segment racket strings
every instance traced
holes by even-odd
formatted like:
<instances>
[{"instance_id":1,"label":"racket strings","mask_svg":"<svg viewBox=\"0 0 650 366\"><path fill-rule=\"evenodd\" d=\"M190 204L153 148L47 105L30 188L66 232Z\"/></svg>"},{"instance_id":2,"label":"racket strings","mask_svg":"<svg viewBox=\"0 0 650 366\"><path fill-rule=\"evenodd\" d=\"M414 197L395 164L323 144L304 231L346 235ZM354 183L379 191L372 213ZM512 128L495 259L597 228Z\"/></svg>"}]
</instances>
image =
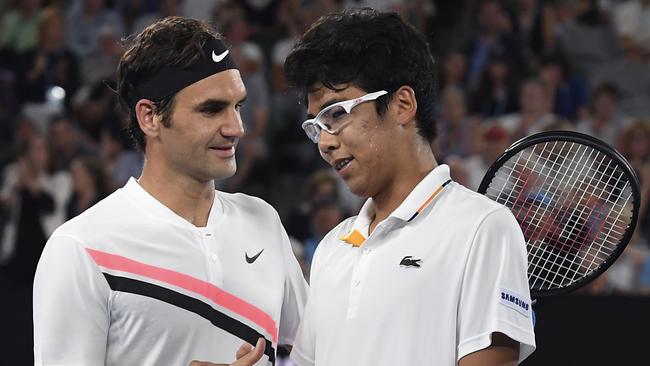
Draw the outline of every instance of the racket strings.
<instances>
[{"instance_id":1,"label":"racket strings","mask_svg":"<svg viewBox=\"0 0 650 366\"><path fill-rule=\"evenodd\" d=\"M489 197L509 207L521 225L527 242L529 257L529 278L532 287L541 289L567 286L599 268L615 250L630 223L632 191L627 177L610 157L588 146L576 143L555 141L533 145L511 157L496 174L486 192Z\"/></svg>"}]
</instances>

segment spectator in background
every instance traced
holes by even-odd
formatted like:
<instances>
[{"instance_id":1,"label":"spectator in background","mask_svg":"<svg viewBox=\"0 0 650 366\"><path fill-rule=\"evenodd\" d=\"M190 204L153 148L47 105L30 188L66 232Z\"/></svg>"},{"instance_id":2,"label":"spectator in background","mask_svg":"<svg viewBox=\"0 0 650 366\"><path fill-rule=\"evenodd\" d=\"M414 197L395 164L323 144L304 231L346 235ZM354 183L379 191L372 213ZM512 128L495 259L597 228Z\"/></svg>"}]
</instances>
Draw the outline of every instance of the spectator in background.
<instances>
[{"instance_id":1,"label":"spectator in background","mask_svg":"<svg viewBox=\"0 0 650 366\"><path fill-rule=\"evenodd\" d=\"M441 115L438 127L438 134L439 138L435 140L432 146L435 155L439 162L444 162L448 156L465 157L475 152L476 147L478 126L480 121L479 119L468 116L467 111L465 94L462 89L455 87L449 87L442 91L441 104Z\"/></svg>"},{"instance_id":2,"label":"spectator in background","mask_svg":"<svg viewBox=\"0 0 650 366\"><path fill-rule=\"evenodd\" d=\"M12 160L14 152L13 147L13 138L15 134L15 128L16 128L14 119L17 108L14 95L12 92L13 75L8 71L2 70L0 67L0 171L7 163Z\"/></svg>"},{"instance_id":3,"label":"spectator in background","mask_svg":"<svg viewBox=\"0 0 650 366\"><path fill-rule=\"evenodd\" d=\"M53 117L49 123L48 136L50 151L50 171L54 172L61 171L69 171L72 160L79 156L90 152L91 148L84 143L75 127L72 123L67 115L64 114Z\"/></svg>"},{"instance_id":4,"label":"spectator in background","mask_svg":"<svg viewBox=\"0 0 650 366\"><path fill-rule=\"evenodd\" d=\"M305 199L289 213L286 228L289 235L304 243L307 239L313 235L311 223L311 216L315 202L328 198L335 197L339 200L339 192L337 179L331 171L323 169L316 171L310 175L307 182Z\"/></svg>"},{"instance_id":5,"label":"spectator in background","mask_svg":"<svg viewBox=\"0 0 650 366\"><path fill-rule=\"evenodd\" d=\"M442 64L442 71L439 84L441 90L447 87L452 86L460 88L464 88L466 84L467 60L465 54L457 50L449 52L443 59Z\"/></svg>"},{"instance_id":6,"label":"spectator in background","mask_svg":"<svg viewBox=\"0 0 650 366\"><path fill-rule=\"evenodd\" d=\"M591 115L578 121L576 128L578 132L584 133L600 139L613 146L617 146L620 133L630 122L630 118L619 110L619 104L620 94L614 83L604 82L595 87L593 94L593 103Z\"/></svg>"},{"instance_id":7,"label":"spectator in background","mask_svg":"<svg viewBox=\"0 0 650 366\"><path fill-rule=\"evenodd\" d=\"M509 69L507 61L503 56L495 52L491 55L490 60L487 66L484 70L478 87L471 97L470 106L471 115L477 115L483 118L491 118L515 112L518 108L517 101L517 89L518 81Z\"/></svg>"},{"instance_id":8,"label":"spectator in background","mask_svg":"<svg viewBox=\"0 0 650 366\"><path fill-rule=\"evenodd\" d=\"M630 38L639 44L646 52L650 52L650 0L628 0L617 3L613 13L613 20L619 37L623 37Z\"/></svg>"},{"instance_id":9,"label":"spectator in background","mask_svg":"<svg viewBox=\"0 0 650 366\"><path fill-rule=\"evenodd\" d=\"M67 44L79 57L83 58L95 52L99 46L100 32L104 26L110 26L120 39L124 34L124 26L119 14L112 10L106 8L106 0L81 0L73 3L68 12L66 18L66 40Z\"/></svg>"},{"instance_id":10,"label":"spectator in background","mask_svg":"<svg viewBox=\"0 0 650 366\"><path fill-rule=\"evenodd\" d=\"M619 151L630 163L638 176L641 184L641 204L639 210L639 219L636 232L642 236L646 242L650 242L650 215L649 211L650 203L650 120L646 119L640 119L633 122L621 132L619 144Z\"/></svg>"},{"instance_id":11,"label":"spectator in background","mask_svg":"<svg viewBox=\"0 0 650 366\"><path fill-rule=\"evenodd\" d=\"M246 19L253 26L263 32L271 30L275 26L275 22L277 18L277 15L280 4L284 0L266 0L262 1L256 0L238 0L242 5Z\"/></svg>"},{"instance_id":12,"label":"spectator in background","mask_svg":"<svg viewBox=\"0 0 650 366\"><path fill-rule=\"evenodd\" d=\"M48 153L45 138L34 133L29 139L20 145L17 160L6 167L3 171L0 192L0 212L5 222L0 228L0 289L2 296L0 303L0 310L3 314L3 326L4 334L2 363L16 365L33 363L32 352L32 335L31 318L32 286L36 265L50 232L45 222L48 216L55 212L55 201L51 191L52 187L47 172Z\"/></svg>"},{"instance_id":13,"label":"spectator in background","mask_svg":"<svg viewBox=\"0 0 650 366\"><path fill-rule=\"evenodd\" d=\"M630 123L620 134L619 151L629 162L639 178L641 199L638 214L638 220L636 228L630 242L621 255L606 272L608 291L615 293L624 293L628 294L639 292L647 294L650 287L650 218L649 210L650 204L650 120L639 119Z\"/></svg>"},{"instance_id":14,"label":"spectator in background","mask_svg":"<svg viewBox=\"0 0 650 366\"><path fill-rule=\"evenodd\" d=\"M641 117L650 115L650 64L648 58L648 53L634 40L624 36L620 41L623 52L623 57L601 65L591 77L591 81L592 85L597 85L602 82L606 81L614 84L620 92L620 107L622 111L632 116Z\"/></svg>"},{"instance_id":15,"label":"spectator in background","mask_svg":"<svg viewBox=\"0 0 650 366\"><path fill-rule=\"evenodd\" d=\"M588 114L587 107L587 99L588 89L586 81L583 77L576 73L572 73L568 63L563 54L559 52L553 52L542 55L540 65L539 76L546 86L550 94L553 105L553 112L558 116L571 121L584 117Z\"/></svg>"},{"instance_id":16,"label":"spectator in background","mask_svg":"<svg viewBox=\"0 0 650 366\"><path fill-rule=\"evenodd\" d=\"M525 136L535 133L540 132L561 119L552 112L552 104L548 90L545 84L540 80L536 78L530 78L522 83L519 94L519 99L520 111L510 114L498 118L498 123L506 129L512 141L517 140Z\"/></svg>"},{"instance_id":17,"label":"spectator in background","mask_svg":"<svg viewBox=\"0 0 650 366\"><path fill-rule=\"evenodd\" d=\"M41 8L42 0L22 0L16 8L8 11L1 16L0 23L0 65L7 67L13 66L13 57L18 53L24 52L35 47L38 39L38 32L41 14Z\"/></svg>"},{"instance_id":18,"label":"spectator in background","mask_svg":"<svg viewBox=\"0 0 650 366\"><path fill-rule=\"evenodd\" d=\"M47 143L44 137L40 135L34 135L25 145L21 146L18 160L7 167L3 175L3 182L0 192L2 208L10 219L3 232L0 248L0 263L4 264L3 269L4 274L14 282L31 284L40 254L50 233L44 223L45 216L55 212L55 203L52 193L47 191L50 189L47 170L49 157Z\"/></svg>"},{"instance_id":19,"label":"spectator in background","mask_svg":"<svg viewBox=\"0 0 650 366\"><path fill-rule=\"evenodd\" d=\"M78 123L80 131L84 134L86 138L95 143L99 144L101 132L105 125L114 123L118 123L125 120L124 113L115 107L117 102L115 92L108 87L107 84L115 85L113 80L105 82L100 81L85 87L75 96L73 103L74 118Z\"/></svg>"},{"instance_id":20,"label":"spectator in background","mask_svg":"<svg viewBox=\"0 0 650 366\"><path fill-rule=\"evenodd\" d=\"M270 102L269 121L267 131L269 150L274 152L269 157L272 168L276 175L286 175L307 176L321 160L309 142L304 140L304 134L295 128L295 124L304 119L306 111L303 103L299 103L299 97L295 91L288 88L283 69L284 61L294 42L291 38L283 38L275 43L272 49L270 72ZM294 188L290 187L292 193Z\"/></svg>"},{"instance_id":21,"label":"spectator in background","mask_svg":"<svg viewBox=\"0 0 650 366\"><path fill-rule=\"evenodd\" d=\"M596 74L595 69L601 65L611 61L616 58L619 52L618 42L615 31L605 13L600 10L596 0L570 0L558 2L558 11L564 15L564 19L559 22L556 29L559 49L566 55L572 68L580 75L586 78Z\"/></svg>"},{"instance_id":22,"label":"spectator in background","mask_svg":"<svg viewBox=\"0 0 650 366\"><path fill-rule=\"evenodd\" d=\"M107 176L102 163L99 159L92 155L84 155L73 160L71 167L72 183L73 193L66 205L66 220L73 218L98 202L110 194L114 190L108 184L110 181Z\"/></svg>"},{"instance_id":23,"label":"spectator in background","mask_svg":"<svg viewBox=\"0 0 650 366\"><path fill-rule=\"evenodd\" d=\"M128 137L125 132L124 127L117 122L105 124L102 129L99 147L100 158L108 179L109 190L111 191L126 184L131 177L140 177L144 161L144 156L139 151L129 148Z\"/></svg>"},{"instance_id":24,"label":"spectator in background","mask_svg":"<svg viewBox=\"0 0 650 366\"><path fill-rule=\"evenodd\" d=\"M62 88L64 92L64 104L67 110L70 106L70 102L80 83L79 68L79 61L73 52L67 48L64 42L65 37L64 28L65 21L62 13L56 7L50 7L43 11L38 26L38 40L35 48L30 49L16 56L16 70L17 76L15 92L21 102L45 103L52 89L58 87Z\"/></svg>"},{"instance_id":25,"label":"spectator in background","mask_svg":"<svg viewBox=\"0 0 650 366\"><path fill-rule=\"evenodd\" d=\"M212 21L212 15L216 9L224 3L228 2L228 0L182 0L180 4L181 8L180 12L182 16L188 17L201 20L208 21Z\"/></svg>"},{"instance_id":26,"label":"spectator in background","mask_svg":"<svg viewBox=\"0 0 650 366\"><path fill-rule=\"evenodd\" d=\"M117 12L123 22L125 34L129 35L132 34L138 34L144 27L135 32L135 25L139 17L143 14L150 14L156 11L159 5L159 1L149 0L118 0L113 2L114 6L113 7Z\"/></svg>"},{"instance_id":27,"label":"spectator in background","mask_svg":"<svg viewBox=\"0 0 650 366\"><path fill-rule=\"evenodd\" d=\"M82 80L84 85L88 86L93 85L105 79L112 79L123 51L119 41L119 36L113 28L109 25L104 25L99 32L99 47L82 59Z\"/></svg>"},{"instance_id":28,"label":"spectator in background","mask_svg":"<svg viewBox=\"0 0 650 366\"><path fill-rule=\"evenodd\" d=\"M146 12L139 15L135 20L130 30L129 34L138 34L148 26L158 20L170 16L177 16L181 14L181 0L162 0L158 2L157 12Z\"/></svg>"},{"instance_id":29,"label":"spectator in background","mask_svg":"<svg viewBox=\"0 0 650 366\"><path fill-rule=\"evenodd\" d=\"M481 137L478 152L463 158L455 158L448 159L448 161L453 179L471 189L477 191L482 180L488 169L496 160L510 145L510 138L507 131L499 125L491 122L481 126Z\"/></svg>"},{"instance_id":30,"label":"spectator in background","mask_svg":"<svg viewBox=\"0 0 650 366\"><path fill-rule=\"evenodd\" d=\"M304 240L305 260L309 270L311 269L311 265L314 254L318 245L326 235L346 218L345 212L339 203L336 196L324 196L313 201L311 205L310 219L311 235Z\"/></svg>"},{"instance_id":31,"label":"spectator in background","mask_svg":"<svg viewBox=\"0 0 650 366\"><path fill-rule=\"evenodd\" d=\"M528 71L526 60L522 52L522 45L511 35L511 25L508 18L502 9L499 1L495 0L480 0L478 7L478 28L477 33L470 42L466 49L466 53L468 62L468 86L470 90L475 90L478 86L482 74L484 69L488 65L490 54L494 52L499 52L508 62L509 71L519 79L527 75Z\"/></svg>"},{"instance_id":32,"label":"spectator in background","mask_svg":"<svg viewBox=\"0 0 650 366\"><path fill-rule=\"evenodd\" d=\"M512 26L512 33L518 39L523 48L524 54L529 61L529 64L534 67L537 59L547 50L553 47L555 41L554 37L555 15L553 6L548 2L540 0L515 0L513 5L508 12Z\"/></svg>"}]
</instances>

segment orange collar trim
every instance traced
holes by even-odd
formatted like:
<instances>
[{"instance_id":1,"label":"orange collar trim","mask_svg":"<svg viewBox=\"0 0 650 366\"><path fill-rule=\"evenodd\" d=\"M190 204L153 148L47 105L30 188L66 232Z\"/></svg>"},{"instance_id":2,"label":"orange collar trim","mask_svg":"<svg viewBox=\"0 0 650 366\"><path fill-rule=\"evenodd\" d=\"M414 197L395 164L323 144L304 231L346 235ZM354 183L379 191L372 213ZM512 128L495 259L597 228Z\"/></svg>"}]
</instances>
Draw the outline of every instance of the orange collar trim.
<instances>
[{"instance_id":1,"label":"orange collar trim","mask_svg":"<svg viewBox=\"0 0 650 366\"><path fill-rule=\"evenodd\" d=\"M349 233L340 237L339 239L346 242L354 247L360 247L364 243L366 239L358 230L354 229Z\"/></svg>"}]
</instances>

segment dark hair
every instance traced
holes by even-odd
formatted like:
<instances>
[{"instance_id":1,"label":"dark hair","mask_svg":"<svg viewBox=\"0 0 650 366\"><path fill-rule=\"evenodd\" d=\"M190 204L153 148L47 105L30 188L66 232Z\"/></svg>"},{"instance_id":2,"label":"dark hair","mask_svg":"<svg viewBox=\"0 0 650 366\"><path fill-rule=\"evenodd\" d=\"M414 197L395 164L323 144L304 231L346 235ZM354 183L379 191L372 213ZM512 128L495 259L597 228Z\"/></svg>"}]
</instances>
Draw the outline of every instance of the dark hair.
<instances>
[{"instance_id":1,"label":"dark hair","mask_svg":"<svg viewBox=\"0 0 650 366\"><path fill-rule=\"evenodd\" d=\"M144 134L140 128L134 111L129 105L129 101L135 94L135 88L143 82L151 79L165 66L187 67L193 65L201 57L204 44L213 39L224 39L208 23L189 18L173 16L165 18L149 26L131 40L127 40L129 44L119 63L117 70L117 90L121 105L129 114L129 132L137 147L144 150L146 144ZM175 94L156 102L156 113L162 116L162 124L169 128L171 115L173 110Z\"/></svg>"},{"instance_id":2,"label":"dark hair","mask_svg":"<svg viewBox=\"0 0 650 366\"><path fill-rule=\"evenodd\" d=\"M110 180L102 162L99 158L93 155L82 155L78 157L73 161L79 162L88 172L92 177L94 181L95 187L99 196L103 198L110 194L113 189L109 184Z\"/></svg>"},{"instance_id":3,"label":"dark hair","mask_svg":"<svg viewBox=\"0 0 650 366\"><path fill-rule=\"evenodd\" d=\"M617 86L613 83L608 81L604 81L596 85L593 91L594 100L600 96L606 94L611 96L618 101L621 97L620 92Z\"/></svg>"},{"instance_id":4,"label":"dark hair","mask_svg":"<svg viewBox=\"0 0 650 366\"><path fill-rule=\"evenodd\" d=\"M428 44L422 34L405 22L395 13L381 13L369 8L361 8L323 16L311 26L294 47L286 60L284 68L288 83L305 95L319 82L329 89L336 90L335 84L353 84L368 92L383 90L393 93L402 86L410 86L415 92L418 107L416 116L419 133L428 141L432 141L436 136L435 121L436 75L434 68L434 61ZM386 111L389 98L380 97L376 104L377 111L381 116Z\"/></svg>"}]
</instances>

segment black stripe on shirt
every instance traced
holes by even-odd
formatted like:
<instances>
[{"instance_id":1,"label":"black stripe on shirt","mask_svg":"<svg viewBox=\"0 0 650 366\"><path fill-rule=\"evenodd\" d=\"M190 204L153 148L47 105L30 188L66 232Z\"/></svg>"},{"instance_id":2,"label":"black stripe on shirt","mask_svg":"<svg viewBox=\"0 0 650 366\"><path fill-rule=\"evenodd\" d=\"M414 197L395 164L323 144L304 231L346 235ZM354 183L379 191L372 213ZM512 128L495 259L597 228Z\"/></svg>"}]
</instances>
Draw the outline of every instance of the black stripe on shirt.
<instances>
[{"instance_id":1,"label":"black stripe on shirt","mask_svg":"<svg viewBox=\"0 0 650 366\"><path fill-rule=\"evenodd\" d=\"M103 273L107 280L111 289L115 291L125 292L144 296L156 299L194 313L204 318L217 327L253 345L255 345L260 337L264 338L266 343L265 352L273 366L275 363L275 351L272 346L272 342L257 331L245 324L215 309L208 304L200 300L157 285L134 279L112 275L107 273Z\"/></svg>"}]
</instances>

